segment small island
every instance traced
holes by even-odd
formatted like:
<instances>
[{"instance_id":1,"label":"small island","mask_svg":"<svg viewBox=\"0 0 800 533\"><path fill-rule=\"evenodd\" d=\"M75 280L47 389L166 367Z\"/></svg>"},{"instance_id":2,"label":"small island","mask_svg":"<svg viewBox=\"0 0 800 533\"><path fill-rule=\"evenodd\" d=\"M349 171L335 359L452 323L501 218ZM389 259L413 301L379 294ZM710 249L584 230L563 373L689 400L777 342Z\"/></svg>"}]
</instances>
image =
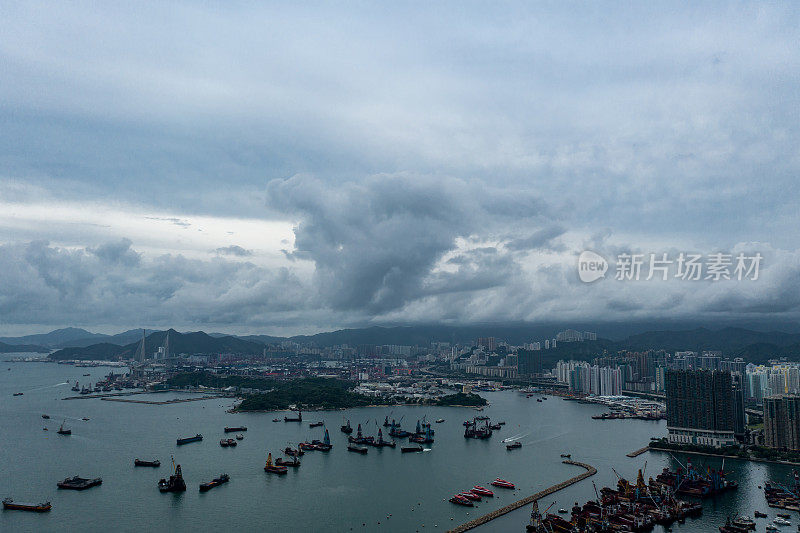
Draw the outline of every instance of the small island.
<instances>
[{"instance_id":1,"label":"small island","mask_svg":"<svg viewBox=\"0 0 800 533\"><path fill-rule=\"evenodd\" d=\"M479 395L474 393L466 393L460 392L458 393L444 396L436 400L435 405L440 406L466 406L471 407L484 406L488 403L486 399Z\"/></svg>"},{"instance_id":2,"label":"small island","mask_svg":"<svg viewBox=\"0 0 800 533\"><path fill-rule=\"evenodd\" d=\"M276 384L272 390L262 393L247 395L235 409L237 411L266 411L287 409L291 406L307 410L332 409L339 409L381 404L381 400L352 392L357 383L329 378L302 378Z\"/></svg>"}]
</instances>

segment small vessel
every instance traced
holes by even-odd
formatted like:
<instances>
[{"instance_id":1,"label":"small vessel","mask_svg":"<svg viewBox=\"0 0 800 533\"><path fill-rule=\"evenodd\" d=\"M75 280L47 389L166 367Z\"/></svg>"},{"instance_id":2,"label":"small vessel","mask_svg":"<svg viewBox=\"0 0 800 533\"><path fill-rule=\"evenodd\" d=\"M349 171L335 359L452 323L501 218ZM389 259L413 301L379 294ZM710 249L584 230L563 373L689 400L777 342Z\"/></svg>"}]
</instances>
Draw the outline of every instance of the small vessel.
<instances>
[{"instance_id":1,"label":"small vessel","mask_svg":"<svg viewBox=\"0 0 800 533\"><path fill-rule=\"evenodd\" d=\"M458 494L458 495L473 501L481 501L482 497L478 494L470 492L472 491L466 491L468 492L463 492Z\"/></svg>"},{"instance_id":2,"label":"small vessel","mask_svg":"<svg viewBox=\"0 0 800 533\"><path fill-rule=\"evenodd\" d=\"M445 420L440 418L440 419L435 420L435 423L441 423L445 422Z\"/></svg>"},{"instance_id":3,"label":"small vessel","mask_svg":"<svg viewBox=\"0 0 800 533\"><path fill-rule=\"evenodd\" d=\"M564 458L571 458L571 454L561 454L561 457Z\"/></svg>"},{"instance_id":4,"label":"small vessel","mask_svg":"<svg viewBox=\"0 0 800 533\"><path fill-rule=\"evenodd\" d=\"M287 446L284 451L285 455L292 456L296 457L304 455L304 451L301 449L294 449L289 446Z\"/></svg>"},{"instance_id":5,"label":"small vessel","mask_svg":"<svg viewBox=\"0 0 800 533\"><path fill-rule=\"evenodd\" d=\"M353 429L351 425L349 420L347 420L346 424L343 424L340 429L343 433L347 434L351 434L353 431Z\"/></svg>"},{"instance_id":6,"label":"small vessel","mask_svg":"<svg viewBox=\"0 0 800 533\"><path fill-rule=\"evenodd\" d=\"M236 432L247 431L247 427L243 426L238 426L240 427L225 427L224 430L225 433Z\"/></svg>"},{"instance_id":7,"label":"small vessel","mask_svg":"<svg viewBox=\"0 0 800 533\"><path fill-rule=\"evenodd\" d=\"M200 484L199 489L200 492L205 492L211 489L220 485L228 482L230 478L229 478L228 474L222 474L218 477L213 479L212 481Z\"/></svg>"},{"instance_id":8,"label":"small vessel","mask_svg":"<svg viewBox=\"0 0 800 533\"><path fill-rule=\"evenodd\" d=\"M199 433L194 436L195 437L178 438L177 441L177 445L182 445L194 442L198 442L203 440L203 436Z\"/></svg>"},{"instance_id":9,"label":"small vessel","mask_svg":"<svg viewBox=\"0 0 800 533\"><path fill-rule=\"evenodd\" d=\"M74 477L66 479L57 483L58 489L84 490L102 484L102 478L82 478L78 476L74 476Z\"/></svg>"},{"instance_id":10,"label":"small vessel","mask_svg":"<svg viewBox=\"0 0 800 533\"><path fill-rule=\"evenodd\" d=\"M162 478L158 483L158 490L163 493L170 492L181 492L186 491L186 485L182 475L182 470L180 465L175 465L173 457L172 462L174 473L167 479Z\"/></svg>"},{"instance_id":11,"label":"small vessel","mask_svg":"<svg viewBox=\"0 0 800 533\"><path fill-rule=\"evenodd\" d=\"M236 440L234 439L229 438L228 440L227 438L227 443L229 447L234 447L238 444Z\"/></svg>"},{"instance_id":12,"label":"small vessel","mask_svg":"<svg viewBox=\"0 0 800 533\"><path fill-rule=\"evenodd\" d=\"M282 421L278 418L276 418L271 421L275 422L279 422Z\"/></svg>"},{"instance_id":13,"label":"small vessel","mask_svg":"<svg viewBox=\"0 0 800 533\"><path fill-rule=\"evenodd\" d=\"M493 491L492 491L481 486L474 486L471 490L471 492L478 494L482 496L493 497L494 495Z\"/></svg>"},{"instance_id":14,"label":"small vessel","mask_svg":"<svg viewBox=\"0 0 800 533\"><path fill-rule=\"evenodd\" d=\"M71 389L71 391L76 392L80 392L80 390L79 383L76 381L74 386Z\"/></svg>"},{"instance_id":15,"label":"small vessel","mask_svg":"<svg viewBox=\"0 0 800 533\"><path fill-rule=\"evenodd\" d=\"M518 441L513 441L515 442L506 445L507 450L511 450L518 449L522 447L522 443Z\"/></svg>"},{"instance_id":16,"label":"small vessel","mask_svg":"<svg viewBox=\"0 0 800 533\"><path fill-rule=\"evenodd\" d=\"M319 427L325 424L321 421L318 422L316 422L310 423L309 427L312 428Z\"/></svg>"},{"instance_id":17,"label":"small vessel","mask_svg":"<svg viewBox=\"0 0 800 533\"><path fill-rule=\"evenodd\" d=\"M282 458L277 458L274 464L278 466L295 467L299 467L301 464L297 457L293 457L290 461Z\"/></svg>"},{"instance_id":18,"label":"small vessel","mask_svg":"<svg viewBox=\"0 0 800 533\"><path fill-rule=\"evenodd\" d=\"M402 446L401 448L401 453L421 452L425 449L420 445L416 445L418 446Z\"/></svg>"},{"instance_id":19,"label":"small vessel","mask_svg":"<svg viewBox=\"0 0 800 533\"><path fill-rule=\"evenodd\" d=\"M91 374L87 373L82 375L85 377L91 376L89 375Z\"/></svg>"},{"instance_id":20,"label":"small vessel","mask_svg":"<svg viewBox=\"0 0 800 533\"><path fill-rule=\"evenodd\" d=\"M506 422L505 421L502 421L498 422L498 425L506 425Z\"/></svg>"},{"instance_id":21,"label":"small vessel","mask_svg":"<svg viewBox=\"0 0 800 533\"><path fill-rule=\"evenodd\" d=\"M82 420L83 421L88 421L91 419L87 417L83 417Z\"/></svg>"},{"instance_id":22,"label":"small vessel","mask_svg":"<svg viewBox=\"0 0 800 533\"><path fill-rule=\"evenodd\" d=\"M765 527L766 532L767 531L779 531L779 528L773 525L769 524Z\"/></svg>"},{"instance_id":23,"label":"small vessel","mask_svg":"<svg viewBox=\"0 0 800 533\"><path fill-rule=\"evenodd\" d=\"M134 461L134 465L137 467L160 467L160 461L158 460L149 461L143 460L136 458Z\"/></svg>"},{"instance_id":24,"label":"small vessel","mask_svg":"<svg viewBox=\"0 0 800 533\"><path fill-rule=\"evenodd\" d=\"M358 453L365 454L368 452L368 448L366 446L353 444L349 444L347 448L348 450L349 451Z\"/></svg>"},{"instance_id":25,"label":"small vessel","mask_svg":"<svg viewBox=\"0 0 800 533\"><path fill-rule=\"evenodd\" d=\"M777 516L781 518L788 519L790 518L790 514L786 513L777 513Z\"/></svg>"},{"instance_id":26,"label":"small vessel","mask_svg":"<svg viewBox=\"0 0 800 533\"><path fill-rule=\"evenodd\" d=\"M297 417L293 417L285 416L284 419L285 422L302 422L302 412L298 410L298 414Z\"/></svg>"},{"instance_id":27,"label":"small vessel","mask_svg":"<svg viewBox=\"0 0 800 533\"><path fill-rule=\"evenodd\" d=\"M559 508L558 511L559 514L566 514L568 512L567 510L563 508Z\"/></svg>"},{"instance_id":28,"label":"small vessel","mask_svg":"<svg viewBox=\"0 0 800 533\"><path fill-rule=\"evenodd\" d=\"M64 427L65 420L61 425L59 429L57 431L58 434L63 435L71 435L71 429L68 429Z\"/></svg>"},{"instance_id":29,"label":"small vessel","mask_svg":"<svg viewBox=\"0 0 800 533\"><path fill-rule=\"evenodd\" d=\"M281 466L273 464L272 457L271 453L269 453L264 469L266 472L274 474L282 475L287 474L288 470L286 466Z\"/></svg>"},{"instance_id":30,"label":"small vessel","mask_svg":"<svg viewBox=\"0 0 800 533\"><path fill-rule=\"evenodd\" d=\"M500 478L497 478L489 484L498 487L510 489L514 489L515 485L512 483L508 481L504 480Z\"/></svg>"},{"instance_id":31,"label":"small vessel","mask_svg":"<svg viewBox=\"0 0 800 533\"><path fill-rule=\"evenodd\" d=\"M20 503L14 502L14 500L10 498L5 498L3 501L3 508L7 510L18 510L34 512L45 512L50 511L52 507L50 501L38 504Z\"/></svg>"},{"instance_id":32,"label":"small vessel","mask_svg":"<svg viewBox=\"0 0 800 533\"><path fill-rule=\"evenodd\" d=\"M540 403L542 403L542 400L538 398L535 400Z\"/></svg>"},{"instance_id":33,"label":"small vessel","mask_svg":"<svg viewBox=\"0 0 800 533\"><path fill-rule=\"evenodd\" d=\"M223 439L220 439L219 443L221 447L227 447L229 446L228 439Z\"/></svg>"},{"instance_id":34,"label":"small vessel","mask_svg":"<svg viewBox=\"0 0 800 533\"><path fill-rule=\"evenodd\" d=\"M13 396L21 396L25 393L19 392L15 393L13 393Z\"/></svg>"},{"instance_id":35,"label":"small vessel","mask_svg":"<svg viewBox=\"0 0 800 533\"><path fill-rule=\"evenodd\" d=\"M765 513L758 511L754 511L754 516L757 518L767 518L768 515Z\"/></svg>"},{"instance_id":36,"label":"small vessel","mask_svg":"<svg viewBox=\"0 0 800 533\"><path fill-rule=\"evenodd\" d=\"M472 501L464 497L457 494L450 498L449 501L452 503L464 506L473 507L474 505Z\"/></svg>"},{"instance_id":37,"label":"small vessel","mask_svg":"<svg viewBox=\"0 0 800 533\"><path fill-rule=\"evenodd\" d=\"M740 516L735 518L731 521L731 525L737 528L749 530L751 529L754 530L756 529L756 524L754 520L747 516Z\"/></svg>"},{"instance_id":38,"label":"small vessel","mask_svg":"<svg viewBox=\"0 0 800 533\"><path fill-rule=\"evenodd\" d=\"M243 440L244 436L242 434L238 434L234 437L238 440Z\"/></svg>"},{"instance_id":39,"label":"small vessel","mask_svg":"<svg viewBox=\"0 0 800 533\"><path fill-rule=\"evenodd\" d=\"M46 414L42 414L41 417L44 419L50 419L50 416Z\"/></svg>"},{"instance_id":40,"label":"small vessel","mask_svg":"<svg viewBox=\"0 0 800 533\"><path fill-rule=\"evenodd\" d=\"M776 517L773 521L774 524L781 526L787 525L791 525L790 521L784 518L780 517Z\"/></svg>"}]
</instances>

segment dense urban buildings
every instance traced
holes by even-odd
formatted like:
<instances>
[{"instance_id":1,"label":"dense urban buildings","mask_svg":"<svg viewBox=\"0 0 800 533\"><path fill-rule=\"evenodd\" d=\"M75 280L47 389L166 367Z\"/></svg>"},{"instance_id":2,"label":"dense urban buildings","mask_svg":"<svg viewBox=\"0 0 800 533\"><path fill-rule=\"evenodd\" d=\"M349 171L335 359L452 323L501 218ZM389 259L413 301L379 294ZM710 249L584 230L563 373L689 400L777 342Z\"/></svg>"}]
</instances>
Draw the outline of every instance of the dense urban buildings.
<instances>
[{"instance_id":1,"label":"dense urban buildings","mask_svg":"<svg viewBox=\"0 0 800 533\"><path fill-rule=\"evenodd\" d=\"M727 371L711 370L668 370L665 375L668 439L670 443L705 445L717 447L735 444L735 424L736 410L731 373ZM743 404L737 408L744 409Z\"/></svg>"},{"instance_id":2,"label":"dense urban buildings","mask_svg":"<svg viewBox=\"0 0 800 533\"><path fill-rule=\"evenodd\" d=\"M776 395L764 399L764 444L769 447L784 450L800 450L800 396L794 395Z\"/></svg>"}]
</instances>

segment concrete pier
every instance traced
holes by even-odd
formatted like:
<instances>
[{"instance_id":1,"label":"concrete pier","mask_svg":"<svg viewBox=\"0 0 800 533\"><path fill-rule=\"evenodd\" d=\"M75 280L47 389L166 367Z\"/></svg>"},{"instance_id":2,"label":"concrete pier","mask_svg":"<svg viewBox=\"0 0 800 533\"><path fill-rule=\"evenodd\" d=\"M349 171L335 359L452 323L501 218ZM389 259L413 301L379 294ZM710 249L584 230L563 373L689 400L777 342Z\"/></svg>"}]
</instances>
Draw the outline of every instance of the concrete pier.
<instances>
[{"instance_id":1,"label":"concrete pier","mask_svg":"<svg viewBox=\"0 0 800 533\"><path fill-rule=\"evenodd\" d=\"M582 467L586 472L566 480L518 501L496 510L459 526L449 531L449 533L459 533L464 532L484 524L498 517L506 514L563 489L571 485L596 474L597 470L593 466L580 462L569 460L564 460L563 463Z\"/></svg>"}]
</instances>

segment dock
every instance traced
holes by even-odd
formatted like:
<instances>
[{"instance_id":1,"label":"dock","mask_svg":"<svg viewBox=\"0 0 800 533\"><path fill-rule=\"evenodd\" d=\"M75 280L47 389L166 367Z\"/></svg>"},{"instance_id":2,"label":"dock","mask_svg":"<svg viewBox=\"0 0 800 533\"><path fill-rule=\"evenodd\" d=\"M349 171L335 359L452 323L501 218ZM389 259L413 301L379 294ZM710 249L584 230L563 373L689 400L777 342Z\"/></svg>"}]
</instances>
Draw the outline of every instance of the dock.
<instances>
[{"instance_id":1,"label":"dock","mask_svg":"<svg viewBox=\"0 0 800 533\"><path fill-rule=\"evenodd\" d=\"M648 451L650 446L646 446L644 447L626 454L627 457L632 458L638 457L640 455Z\"/></svg>"},{"instance_id":2,"label":"dock","mask_svg":"<svg viewBox=\"0 0 800 533\"><path fill-rule=\"evenodd\" d=\"M176 398L169 400L162 401L142 400L130 399L114 397L102 397L101 400L108 401L143 404L156 405L164 405L197 401L213 399L219 399L221 396L201 396L203 397L185 398Z\"/></svg>"},{"instance_id":3,"label":"dock","mask_svg":"<svg viewBox=\"0 0 800 533\"><path fill-rule=\"evenodd\" d=\"M585 469L586 472L568 479L525 498L510 504L459 526L449 531L448 533L459 533L467 531L487 523L496 518L518 509L585 479L597 473L596 468L587 464L570 460L564 460L563 463L578 466Z\"/></svg>"}]
</instances>

